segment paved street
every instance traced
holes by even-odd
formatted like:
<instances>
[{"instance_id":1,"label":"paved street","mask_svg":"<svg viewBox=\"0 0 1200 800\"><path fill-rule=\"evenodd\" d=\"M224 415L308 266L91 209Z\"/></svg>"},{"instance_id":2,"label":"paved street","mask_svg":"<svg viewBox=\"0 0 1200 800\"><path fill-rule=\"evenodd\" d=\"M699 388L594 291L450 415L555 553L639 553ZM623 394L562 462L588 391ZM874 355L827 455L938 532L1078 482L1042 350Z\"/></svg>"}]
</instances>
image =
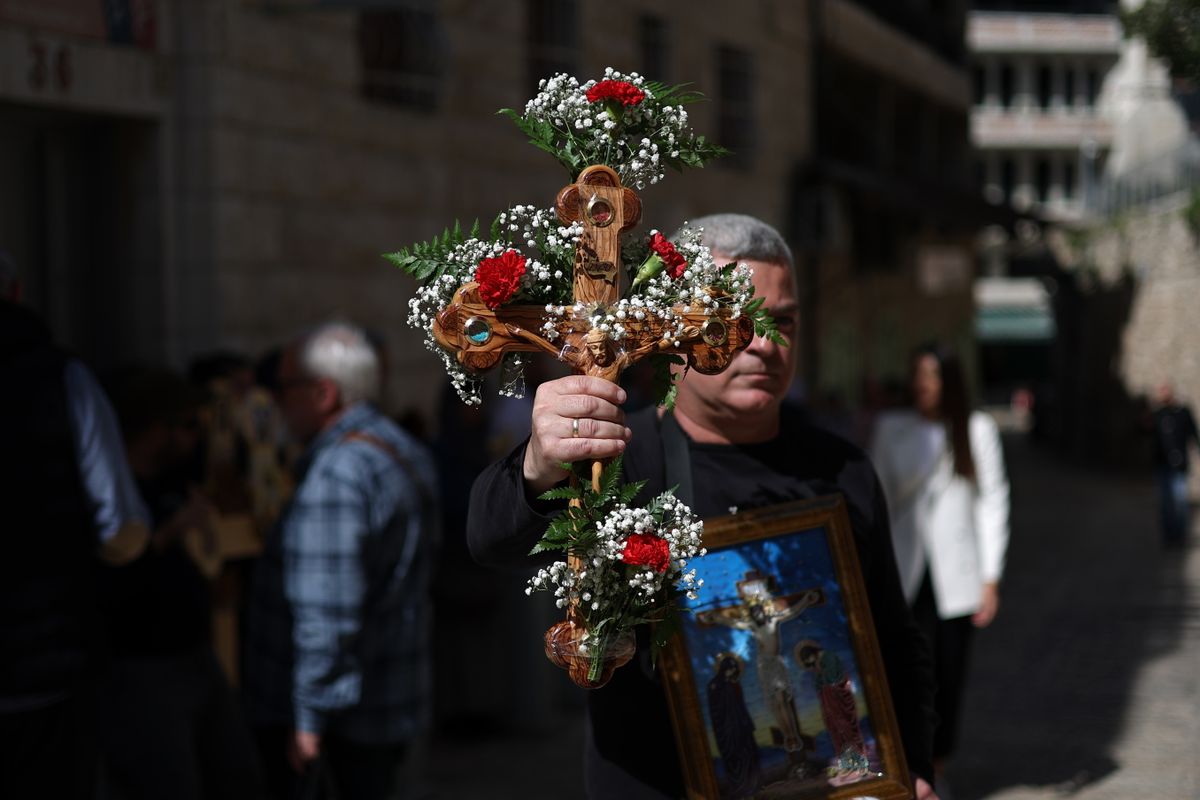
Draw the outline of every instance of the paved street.
<instances>
[{"instance_id":1,"label":"paved street","mask_svg":"<svg viewBox=\"0 0 1200 800\"><path fill-rule=\"evenodd\" d=\"M1014 532L1000 618L978 638L960 754L949 774L953 800L1036 800L1068 796L1088 800L1193 800L1200 797L1200 705L1197 694L1200 652L1200 552L1163 552L1158 548L1153 490L1148 479L1098 474L1065 464L1015 438L1006 444L1014 493ZM577 715L567 709L543 734L492 738L483 735L435 742L426 760L426 798L568 798L581 796Z\"/></svg>"},{"instance_id":2,"label":"paved street","mask_svg":"<svg viewBox=\"0 0 1200 800\"><path fill-rule=\"evenodd\" d=\"M1021 800L1067 796L1088 800L1147 798L1190 800L1200 797L1200 699L1197 694L1200 651L1200 554L1196 549L1163 552L1158 546L1155 496L1150 481L1093 474L1065 466L1018 440L1006 443L1014 495L1014 531L1000 617L977 641L960 756L949 772L954 800Z\"/></svg>"}]
</instances>

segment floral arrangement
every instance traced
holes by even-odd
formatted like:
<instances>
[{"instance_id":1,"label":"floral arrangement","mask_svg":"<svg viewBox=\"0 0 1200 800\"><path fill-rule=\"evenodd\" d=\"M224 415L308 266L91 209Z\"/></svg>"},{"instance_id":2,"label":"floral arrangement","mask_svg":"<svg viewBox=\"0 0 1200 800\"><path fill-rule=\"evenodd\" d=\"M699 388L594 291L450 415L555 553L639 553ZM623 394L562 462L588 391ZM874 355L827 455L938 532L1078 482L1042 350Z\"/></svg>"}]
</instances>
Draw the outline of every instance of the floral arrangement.
<instances>
[{"instance_id":1,"label":"floral arrangement","mask_svg":"<svg viewBox=\"0 0 1200 800\"><path fill-rule=\"evenodd\" d=\"M385 256L424 283L409 302L408 324L424 332L426 347L439 355L460 397L470 405L481 402L480 383L434 341L430 322L464 282L477 281L481 298L492 310L513 302L545 306L544 336L552 342L557 336L557 320L580 319L621 346L628 321L655 317L665 323L664 337L680 336L684 323L678 312L730 310L734 319L744 313L753 319L757 334L779 339L773 320L754 295L750 269L743 264L718 265L700 239L703 230L685 227L675 243L656 230L622 247L623 268L631 278L627 294L612 307L597 309L576 304L572 298L575 248L583 229L580 224L563 225L553 210L519 204L497 216L486 239L481 238L478 223L465 235L458 224L439 239ZM676 383L669 370L682 359L661 354L651 359L659 373L659 404L672 405ZM501 392L519 396L524 356L516 352L505 356L506 378Z\"/></svg>"},{"instance_id":2,"label":"floral arrangement","mask_svg":"<svg viewBox=\"0 0 1200 800\"><path fill-rule=\"evenodd\" d=\"M645 482L620 486L621 459L616 459L603 470L598 493L587 478L574 485L552 489L540 496L544 500L569 500L575 503L553 521L532 553L567 549L582 560L578 572L565 560L541 569L529 580L526 593L553 590L558 608L572 608L584 630L581 647L589 662L588 677L594 681L601 670L607 643L639 624L655 623L655 650L665 644L674 632L675 597L684 593L692 600L703 583L688 566L690 560L706 554L701 542L703 523L669 491L657 497L646 507L630 507Z\"/></svg>"},{"instance_id":3,"label":"floral arrangement","mask_svg":"<svg viewBox=\"0 0 1200 800\"><path fill-rule=\"evenodd\" d=\"M784 343L751 282L751 270L744 264L718 264L701 240L702 230L686 227L672 240L656 229L641 235L628 233L620 246L623 294L615 303L587 305L574 301L576 248L585 231L581 223L563 224L554 209L519 204L497 215L485 236L478 222L466 232L459 223L436 238L385 256L420 284L409 304L408 323L424 332L426 346L440 356L457 392L467 403L480 403L480 383L434 340L433 322L462 286L475 282L480 300L493 312L513 303L545 310L539 337L552 344L567 330L602 336L616 352L637 350L637 333L661 337L660 343L676 347L689 335L686 314L752 319L756 334ZM530 554L564 550L568 557L542 569L529 581L527 593L552 590L560 607L569 609L567 619L546 633L547 654L583 686L600 686L611 672L613 642L626 642L624 659L632 653L632 628L638 624L655 623L656 643L664 643L672 633L678 594L693 594L701 585L688 561L703 555L700 521L668 491L643 508L632 505L643 484L620 486L621 462L618 458L605 467L595 486L586 465L564 465L576 479L541 496L548 501L570 501ZM604 165L616 171L622 183L640 188L663 179L665 168L699 167L726 152L690 130L685 106L702 98L698 94L606 69L603 80L582 83L562 73L543 81L522 114L504 110L536 146L554 155L574 180L590 165ZM659 404L671 406L684 358L667 351L648 355L655 368ZM505 353L501 394L520 394L525 354Z\"/></svg>"},{"instance_id":4,"label":"floral arrangement","mask_svg":"<svg viewBox=\"0 0 1200 800\"><path fill-rule=\"evenodd\" d=\"M729 152L690 130L686 106L704 99L701 94L687 90L686 86L670 86L646 80L636 73L622 74L608 67L602 80L581 84L571 75L559 74L539 82L539 93L527 103L522 115L509 108L500 111L513 120L535 146L553 155L575 178L587 165L604 164L616 170L624 184L641 189L664 178L664 168L699 167Z\"/></svg>"}]
</instances>

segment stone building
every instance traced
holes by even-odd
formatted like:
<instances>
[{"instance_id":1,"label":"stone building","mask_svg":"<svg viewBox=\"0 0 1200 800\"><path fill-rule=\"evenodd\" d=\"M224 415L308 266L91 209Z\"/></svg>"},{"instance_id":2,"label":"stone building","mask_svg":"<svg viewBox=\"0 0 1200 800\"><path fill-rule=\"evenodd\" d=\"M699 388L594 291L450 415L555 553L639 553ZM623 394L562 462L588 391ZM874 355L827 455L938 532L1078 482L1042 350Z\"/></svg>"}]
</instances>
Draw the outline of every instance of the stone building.
<instances>
[{"instance_id":1,"label":"stone building","mask_svg":"<svg viewBox=\"0 0 1200 800\"><path fill-rule=\"evenodd\" d=\"M1200 182L1200 151L1163 65L1148 54L1145 42L1124 36L1117 14L1118 7L1135 8L1141 0L1099 1L977 0L968 25L975 93L971 134L977 150L976 176L988 200L1018 208L1029 216L1016 238L988 231L981 249L987 280L981 281L977 322L985 383L992 391L1030 384L1039 392L1039 431L1067 452L1096 463L1143 470L1149 455L1142 422L1156 383L1168 380L1194 402L1200 398L1200 371L1189 343L1196 332L1190 309L1200 271L1195 229L1187 222Z\"/></svg>"},{"instance_id":2,"label":"stone building","mask_svg":"<svg viewBox=\"0 0 1200 800\"><path fill-rule=\"evenodd\" d=\"M1082 195L1101 173L1112 144L1112 124L1101 112L1101 92L1105 78L1117 63L1124 36L1111 3L1050 3L975 2L968 27L968 41L971 49L973 91L972 136L977 152L977 178L989 199L1024 209L1036 208L1048 219L1078 219L1083 212Z\"/></svg>"},{"instance_id":3,"label":"stone building","mask_svg":"<svg viewBox=\"0 0 1200 800\"><path fill-rule=\"evenodd\" d=\"M844 0L671 3L581 0L357 2L350 0L2 0L0 21L0 242L25 269L29 300L47 315L61 339L100 366L133 359L180 363L217 346L257 353L322 317L344 313L377 330L389 349L391 405L433 409L440 369L402 322L411 285L378 257L380 253L433 235L454 218L485 220L514 202L549 203L567 176L494 111L524 104L539 77L561 69L590 77L609 65L670 82L690 81L711 99L692 112L695 127L736 151L727 161L650 188L643 195L649 224L667 229L703 213L733 209L759 215L787 231L808 270L804 354L808 383L853 397L863 376L899 372L908 346L921 337L969 337L973 259L969 234L980 205L969 190L967 123L969 83L963 39L965 3L908 4Z\"/></svg>"}]
</instances>

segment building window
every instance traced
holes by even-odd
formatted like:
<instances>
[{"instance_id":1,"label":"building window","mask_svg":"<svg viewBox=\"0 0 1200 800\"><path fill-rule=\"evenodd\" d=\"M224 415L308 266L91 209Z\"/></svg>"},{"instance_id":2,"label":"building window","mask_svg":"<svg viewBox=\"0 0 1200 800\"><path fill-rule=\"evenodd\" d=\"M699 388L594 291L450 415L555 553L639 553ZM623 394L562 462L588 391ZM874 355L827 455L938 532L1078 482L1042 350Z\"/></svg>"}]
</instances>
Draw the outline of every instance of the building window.
<instances>
[{"instance_id":1,"label":"building window","mask_svg":"<svg viewBox=\"0 0 1200 800\"><path fill-rule=\"evenodd\" d=\"M558 73L576 74L578 67L576 60L579 48L577 3L573 0L530 0L528 7L528 56L529 80L531 88L535 93L539 81Z\"/></svg>"},{"instance_id":2,"label":"building window","mask_svg":"<svg viewBox=\"0 0 1200 800\"><path fill-rule=\"evenodd\" d=\"M1006 109L1011 108L1013 104L1014 94L1014 71L1011 64L1005 64L1000 67L999 82L1000 98L1001 106Z\"/></svg>"},{"instance_id":3,"label":"building window","mask_svg":"<svg viewBox=\"0 0 1200 800\"><path fill-rule=\"evenodd\" d=\"M730 149L732 154L721 162L744 168L751 164L755 139L753 91L753 68L752 57L747 51L734 47L721 45L717 51L718 76L717 89L717 127L718 143Z\"/></svg>"},{"instance_id":4,"label":"building window","mask_svg":"<svg viewBox=\"0 0 1200 800\"><path fill-rule=\"evenodd\" d=\"M984 104L986 99L986 71L983 65L975 65L973 68L973 77L974 99L975 105L980 106Z\"/></svg>"},{"instance_id":5,"label":"building window","mask_svg":"<svg viewBox=\"0 0 1200 800\"><path fill-rule=\"evenodd\" d=\"M1096 69L1092 68L1087 70L1085 77L1084 94L1085 106L1090 109L1094 107L1099 93L1099 76Z\"/></svg>"},{"instance_id":6,"label":"building window","mask_svg":"<svg viewBox=\"0 0 1200 800\"><path fill-rule=\"evenodd\" d=\"M1050 65L1044 64L1037 69L1037 86L1038 104L1041 109L1048 110L1051 106L1053 90L1052 89L1052 71Z\"/></svg>"},{"instance_id":7,"label":"building window","mask_svg":"<svg viewBox=\"0 0 1200 800\"><path fill-rule=\"evenodd\" d=\"M1076 180L1076 173L1075 164L1068 160L1063 166L1063 178L1062 193L1064 198L1069 200L1075 198Z\"/></svg>"},{"instance_id":8,"label":"building window","mask_svg":"<svg viewBox=\"0 0 1200 800\"><path fill-rule=\"evenodd\" d=\"M1035 168L1035 187L1037 199L1039 203L1046 203L1049 197L1051 178L1051 167L1048 159L1042 158L1037 161Z\"/></svg>"},{"instance_id":9,"label":"building window","mask_svg":"<svg viewBox=\"0 0 1200 800\"><path fill-rule=\"evenodd\" d=\"M666 83L669 79L670 47L668 22L661 17L650 15L641 15L638 22L639 47L641 52L641 71L643 76L650 80Z\"/></svg>"},{"instance_id":10,"label":"building window","mask_svg":"<svg viewBox=\"0 0 1200 800\"><path fill-rule=\"evenodd\" d=\"M361 12L358 21L358 39L361 68L361 89L363 97L429 112L437 107L439 79L442 67L439 19L431 3L393 10Z\"/></svg>"},{"instance_id":11,"label":"building window","mask_svg":"<svg viewBox=\"0 0 1200 800\"><path fill-rule=\"evenodd\" d=\"M1014 198L1016 171L1016 165L1012 158L1006 158L1001 161L1000 176L1001 189L1003 196L1004 202L1008 204L1012 203Z\"/></svg>"},{"instance_id":12,"label":"building window","mask_svg":"<svg viewBox=\"0 0 1200 800\"><path fill-rule=\"evenodd\" d=\"M1063 86L1063 104L1068 109L1074 108L1075 102L1075 70L1070 66L1064 67Z\"/></svg>"}]
</instances>

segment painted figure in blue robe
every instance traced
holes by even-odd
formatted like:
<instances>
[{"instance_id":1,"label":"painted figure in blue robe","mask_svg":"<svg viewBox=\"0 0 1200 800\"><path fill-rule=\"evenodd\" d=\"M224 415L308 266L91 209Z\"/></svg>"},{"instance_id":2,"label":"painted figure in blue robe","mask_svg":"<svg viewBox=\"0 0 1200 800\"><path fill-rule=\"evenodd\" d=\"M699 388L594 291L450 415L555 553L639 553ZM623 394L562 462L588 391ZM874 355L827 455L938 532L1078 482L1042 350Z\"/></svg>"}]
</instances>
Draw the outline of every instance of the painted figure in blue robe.
<instances>
[{"instance_id":1,"label":"painted figure in blue robe","mask_svg":"<svg viewBox=\"0 0 1200 800\"><path fill-rule=\"evenodd\" d=\"M742 664L738 657L728 652L717 656L715 673L707 688L708 705L714 733L728 783L723 796L730 798L750 797L759 788L761 781L758 745L754 735L754 723L747 709L741 685Z\"/></svg>"}]
</instances>

